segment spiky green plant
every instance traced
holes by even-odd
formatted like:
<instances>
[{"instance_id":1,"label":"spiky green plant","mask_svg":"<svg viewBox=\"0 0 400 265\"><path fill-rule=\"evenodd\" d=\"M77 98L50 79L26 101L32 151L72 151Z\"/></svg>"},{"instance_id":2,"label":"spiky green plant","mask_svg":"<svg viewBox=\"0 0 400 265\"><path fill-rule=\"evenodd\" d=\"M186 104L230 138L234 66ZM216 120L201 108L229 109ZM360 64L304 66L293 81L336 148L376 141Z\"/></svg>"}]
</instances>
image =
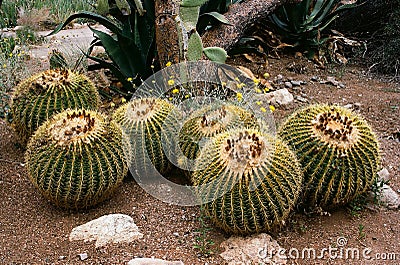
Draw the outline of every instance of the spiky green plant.
<instances>
[{"instance_id":1,"label":"spiky green plant","mask_svg":"<svg viewBox=\"0 0 400 265\"><path fill-rule=\"evenodd\" d=\"M204 206L205 214L209 216L214 224L229 233L242 234L258 233L264 231L270 231L283 223L293 208L299 195L303 178L299 164L295 156L284 142L267 134L254 129L239 128L218 134L205 145L196 163L193 179L201 202Z\"/></svg>"},{"instance_id":2,"label":"spiky green plant","mask_svg":"<svg viewBox=\"0 0 400 265\"><path fill-rule=\"evenodd\" d=\"M304 171L304 189L303 204L311 207L318 206L326 209L346 204L370 188L375 179L380 160L378 140L365 120L348 109L336 105L314 104L300 110L291 115L279 129L279 134L295 151Z\"/></svg>"},{"instance_id":3,"label":"spiky green plant","mask_svg":"<svg viewBox=\"0 0 400 265\"><path fill-rule=\"evenodd\" d=\"M25 157L28 174L30 179L43 195L59 207L76 209L90 207L106 199L118 188L127 172L128 168L126 164L122 147L122 131L116 123L108 120L106 116L95 111L81 110L67 110L54 116L39 127L29 141Z\"/></svg>"},{"instance_id":4,"label":"spiky green plant","mask_svg":"<svg viewBox=\"0 0 400 265\"><path fill-rule=\"evenodd\" d=\"M172 114L175 106L164 100L156 98L141 98L132 100L118 108L113 115L113 119L121 126L124 136L123 140L125 147L125 152L128 159L129 166L137 172L140 177L145 178L154 173L153 168L163 174L168 171L171 165L170 160L175 153L173 147L171 133L174 134L177 130L175 126L177 123L176 116Z\"/></svg>"},{"instance_id":5,"label":"spiky green plant","mask_svg":"<svg viewBox=\"0 0 400 265\"><path fill-rule=\"evenodd\" d=\"M48 70L34 75L20 83L16 88L12 96L12 100L11 107L13 120L12 124L23 143L27 142L29 138L41 124L55 114L67 109L84 108L90 110L94 110L98 108L99 104L99 95L93 83L85 75L74 72L70 70Z\"/></svg>"},{"instance_id":6,"label":"spiky green plant","mask_svg":"<svg viewBox=\"0 0 400 265\"><path fill-rule=\"evenodd\" d=\"M222 104L214 104L203 107L193 112L185 121L182 128L179 133L179 146L182 152L185 157L192 160L197 158L199 154L202 140L204 141L213 136L224 131L241 126L242 127L252 127L256 126L256 119L253 114L238 106L228 103Z\"/></svg>"}]
</instances>

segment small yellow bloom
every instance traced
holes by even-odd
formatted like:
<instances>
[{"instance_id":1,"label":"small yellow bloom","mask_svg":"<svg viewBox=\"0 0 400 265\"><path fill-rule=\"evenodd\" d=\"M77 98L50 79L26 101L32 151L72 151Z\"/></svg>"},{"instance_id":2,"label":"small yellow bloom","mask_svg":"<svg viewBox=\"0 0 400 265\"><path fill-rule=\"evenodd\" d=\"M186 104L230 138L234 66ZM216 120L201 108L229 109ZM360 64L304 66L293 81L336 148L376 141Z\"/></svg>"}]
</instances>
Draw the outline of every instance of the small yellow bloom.
<instances>
[{"instance_id":1,"label":"small yellow bloom","mask_svg":"<svg viewBox=\"0 0 400 265\"><path fill-rule=\"evenodd\" d=\"M256 93L262 93L262 90L259 88L257 88L255 89Z\"/></svg>"},{"instance_id":2,"label":"small yellow bloom","mask_svg":"<svg viewBox=\"0 0 400 265\"><path fill-rule=\"evenodd\" d=\"M168 98L170 102L171 101L174 99L171 97Z\"/></svg>"},{"instance_id":3,"label":"small yellow bloom","mask_svg":"<svg viewBox=\"0 0 400 265\"><path fill-rule=\"evenodd\" d=\"M260 80L256 78L254 78L253 81L255 84L259 84L260 82Z\"/></svg>"},{"instance_id":4,"label":"small yellow bloom","mask_svg":"<svg viewBox=\"0 0 400 265\"><path fill-rule=\"evenodd\" d=\"M170 79L169 81L168 79L168 84L169 86L173 86L175 84L174 80Z\"/></svg>"},{"instance_id":5,"label":"small yellow bloom","mask_svg":"<svg viewBox=\"0 0 400 265\"><path fill-rule=\"evenodd\" d=\"M242 93L238 92L237 95L237 97L238 101L242 101L243 97Z\"/></svg>"},{"instance_id":6,"label":"small yellow bloom","mask_svg":"<svg viewBox=\"0 0 400 265\"><path fill-rule=\"evenodd\" d=\"M263 103L260 101L256 101L257 106L258 105L261 105Z\"/></svg>"},{"instance_id":7,"label":"small yellow bloom","mask_svg":"<svg viewBox=\"0 0 400 265\"><path fill-rule=\"evenodd\" d=\"M154 80L152 80L152 83L155 84L157 82Z\"/></svg>"},{"instance_id":8,"label":"small yellow bloom","mask_svg":"<svg viewBox=\"0 0 400 265\"><path fill-rule=\"evenodd\" d=\"M156 67L153 65L151 65L151 68L154 69Z\"/></svg>"},{"instance_id":9,"label":"small yellow bloom","mask_svg":"<svg viewBox=\"0 0 400 265\"><path fill-rule=\"evenodd\" d=\"M7 64L4 63L3 66L3 68L7 68Z\"/></svg>"},{"instance_id":10,"label":"small yellow bloom","mask_svg":"<svg viewBox=\"0 0 400 265\"><path fill-rule=\"evenodd\" d=\"M13 53L11 53L10 52L9 57L12 57L13 55Z\"/></svg>"},{"instance_id":11,"label":"small yellow bloom","mask_svg":"<svg viewBox=\"0 0 400 265\"><path fill-rule=\"evenodd\" d=\"M172 61L171 63L170 61L166 63L166 67L168 67L172 65Z\"/></svg>"},{"instance_id":12,"label":"small yellow bloom","mask_svg":"<svg viewBox=\"0 0 400 265\"><path fill-rule=\"evenodd\" d=\"M235 85L238 87L236 88L240 89L244 87L246 85L243 83L239 83Z\"/></svg>"},{"instance_id":13,"label":"small yellow bloom","mask_svg":"<svg viewBox=\"0 0 400 265\"><path fill-rule=\"evenodd\" d=\"M259 109L263 112L266 112L266 109L263 107L262 107Z\"/></svg>"},{"instance_id":14,"label":"small yellow bloom","mask_svg":"<svg viewBox=\"0 0 400 265\"><path fill-rule=\"evenodd\" d=\"M179 93L179 89L176 88L172 90L172 93L175 94Z\"/></svg>"},{"instance_id":15,"label":"small yellow bloom","mask_svg":"<svg viewBox=\"0 0 400 265\"><path fill-rule=\"evenodd\" d=\"M240 81L238 77L233 78L236 79L234 80L239 82Z\"/></svg>"},{"instance_id":16,"label":"small yellow bloom","mask_svg":"<svg viewBox=\"0 0 400 265\"><path fill-rule=\"evenodd\" d=\"M111 102L110 105L110 107L114 108L115 107L115 103L113 102Z\"/></svg>"},{"instance_id":17,"label":"small yellow bloom","mask_svg":"<svg viewBox=\"0 0 400 265\"><path fill-rule=\"evenodd\" d=\"M134 80L132 79L134 78L131 77L127 78L128 83L129 82L132 82Z\"/></svg>"},{"instance_id":18,"label":"small yellow bloom","mask_svg":"<svg viewBox=\"0 0 400 265\"><path fill-rule=\"evenodd\" d=\"M122 99L121 97L121 103L125 103L126 101L127 100L123 97Z\"/></svg>"},{"instance_id":19,"label":"small yellow bloom","mask_svg":"<svg viewBox=\"0 0 400 265\"><path fill-rule=\"evenodd\" d=\"M265 77L263 78L269 78L270 76L270 74L266 72L266 74L265 72L263 76Z\"/></svg>"},{"instance_id":20,"label":"small yellow bloom","mask_svg":"<svg viewBox=\"0 0 400 265\"><path fill-rule=\"evenodd\" d=\"M267 87L265 88L264 89L264 93L265 93L269 92L269 88Z\"/></svg>"},{"instance_id":21,"label":"small yellow bloom","mask_svg":"<svg viewBox=\"0 0 400 265\"><path fill-rule=\"evenodd\" d=\"M188 95L187 93L185 96L186 99L190 97L189 93Z\"/></svg>"},{"instance_id":22,"label":"small yellow bloom","mask_svg":"<svg viewBox=\"0 0 400 265\"><path fill-rule=\"evenodd\" d=\"M225 82L221 82L221 84L223 87L227 85L227 83Z\"/></svg>"},{"instance_id":23,"label":"small yellow bloom","mask_svg":"<svg viewBox=\"0 0 400 265\"><path fill-rule=\"evenodd\" d=\"M274 112L275 111L275 107L272 105L269 106L271 112Z\"/></svg>"}]
</instances>

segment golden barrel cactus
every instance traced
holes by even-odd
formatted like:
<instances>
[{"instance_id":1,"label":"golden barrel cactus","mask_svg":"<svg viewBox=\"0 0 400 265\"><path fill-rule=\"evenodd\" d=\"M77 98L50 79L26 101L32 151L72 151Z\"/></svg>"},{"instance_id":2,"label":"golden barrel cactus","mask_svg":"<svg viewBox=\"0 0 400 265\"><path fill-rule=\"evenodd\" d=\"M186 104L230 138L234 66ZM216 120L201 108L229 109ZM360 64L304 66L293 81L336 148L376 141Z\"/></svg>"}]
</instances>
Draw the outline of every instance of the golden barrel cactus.
<instances>
[{"instance_id":1,"label":"golden barrel cactus","mask_svg":"<svg viewBox=\"0 0 400 265\"><path fill-rule=\"evenodd\" d=\"M133 172L143 179L155 174L155 169L159 172L163 174L169 170L171 166L170 160L175 154L175 144L172 143L173 139L172 134L175 134L177 130L177 117L173 112L175 108L172 104L162 99L156 98L142 98L132 100L118 108L113 115L113 119L121 126L124 136L124 150L130 167Z\"/></svg>"},{"instance_id":2,"label":"golden barrel cactus","mask_svg":"<svg viewBox=\"0 0 400 265\"><path fill-rule=\"evenodd\" d=\"M200 202L204 206L205 214L209 216L214 224L228 233L239 234L247 234L270 231L283 224L295 205L300 193L303 178L300 166L295 156L285 143L278 139L254 129L239 128L230 130L219 134L212 138L204 147L197 160L192 178L198 194Z\"/></svg>"},{"instance_id":3,"label":"golden barrel cactus","mask_svg":"<svg viewBox=\"0 0 400 265\"><path fill-rule=\"evenodd\" d=\"M279 134L294 150L304 171L304 181L303 204L313 207L315 206L327 209L346 204L369 189L374 182L380 161L380 155L378 141L371 128L364 119L347 109L336 105L316 104L311 105L292 114L279 129Z\"/></svg>"},{"instance_id":4,"label":"golden barrel cactus","mask_svg":"<svg viewBox=\"0 0 400 265\"><path fill-rule=\"evenodd\" d=\"M11 110L12 112L12 124L21 140L25 144L38 127L45 121L55 114L59 113L67 109L83 108L90 110L96 110L99 105L99 95L97 90L92 82L85 75L74 72L70 70L59 70L48 70L34 75L27 79L22 81L16 88L12 96Z\"/></svg>"},{"instance_id":5,"label":"golden barrel cactus","mask_svg":"<svg viewBox=\"0 0 400 265\"><path fill-rule=\"evenodd\" d=\"M109 197L120 185L128 170L122 148L122 133L120 127L105 116L97 112L81 110L67 110L54 116L39 127L28 143L25 157L28 174L30 179L43 195L59 207L76 209L90 207Z\"/></svg>"}]
</instances>

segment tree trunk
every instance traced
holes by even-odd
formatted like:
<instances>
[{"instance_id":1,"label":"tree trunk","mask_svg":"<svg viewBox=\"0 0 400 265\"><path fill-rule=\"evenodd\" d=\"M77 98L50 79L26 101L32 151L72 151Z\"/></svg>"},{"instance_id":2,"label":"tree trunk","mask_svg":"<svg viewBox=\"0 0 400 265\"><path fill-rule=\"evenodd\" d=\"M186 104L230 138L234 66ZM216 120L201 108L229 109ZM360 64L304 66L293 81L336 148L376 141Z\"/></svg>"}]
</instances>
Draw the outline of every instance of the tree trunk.
<instances>
[{"instance_id":1,"label":"tree trunk","mask_svg":"<svg viewBox=\"0 0 400 265\"><path fill-rule=\"evenodd\" d=\"M224 15L232 25L220 24L205 33L202 37L204 47L218 46L228 51L243 37L245 31L251 27L256 21L264 19L275 10L278 6L288 3L301 2L301 0L249 0L231 5L228 11Z\"/></svg>"}]
</instances>

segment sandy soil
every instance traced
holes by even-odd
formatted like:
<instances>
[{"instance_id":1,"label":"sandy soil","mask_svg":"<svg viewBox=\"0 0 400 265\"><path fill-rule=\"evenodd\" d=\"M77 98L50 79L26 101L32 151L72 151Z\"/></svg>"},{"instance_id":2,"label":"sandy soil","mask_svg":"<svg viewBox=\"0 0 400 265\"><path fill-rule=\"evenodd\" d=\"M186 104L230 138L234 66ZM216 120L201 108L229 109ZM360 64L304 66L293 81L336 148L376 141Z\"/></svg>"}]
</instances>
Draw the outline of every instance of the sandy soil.
<instances>
[{"instance_id":1,"label":"sandy soil","mask_svg":"<svg viewBox=\"0 0 400 265\"><path fill-rule=\"evenodd\" d=\"M157 200L147 194L133 181L125 181L115 196L93 209L77 212L73 212L57 209L43 199L28 179L24 164L24 150L19 146L13 131L4 121L0 120L0 247L0 264L123 264L135 257L153 257L171 260L181 260L186 264L223 264L218 246L228 236L216 229L210 231L206 237L215 242L214 253L207 257L194 248L201 224L199 221L200 211L198 207L185 207L170 205ZM312 102L322 102L337 103L343 105L356 103L358 110L372 126L379 137L382 151L382 165L390 171L392 189L400 191L400 143L395 134L400 131L400 87L398 83L385 81L381 78L368 76L361 69L348 67L343 72L339 68L331 72L319 69L306 60L292 57L277 60L271 59L266 67L241 60L237 61L255 71L270 73L272 81L279 73L286 79L300 80L308 82L300 88L290 89L295 96L301 96L308 99L307 103L297 101L289 106L277 108L274 114L278 124L295 109ZM313 248L319 253L322 249L337 246L337 239L341 237L347 239L345 247L362 250L366 248L372 249L370 255L375 257L375 253L397 253L397 260L374 260L337 258L329 260L326 255L324 259L304 259L290 260L295 264L400 264L400 210L385 210L375 211L364 209L355 215L350 213L349 209L343 208L325 215L315 214L308 215L301 213L294 214L285 227L273 236L286 249L296 248L300 251L305 248ZM68 235L74 227L106 214L121 213L132 216L144 237L133 244L110 245L96 250L93 243L69 242ZM331 85L311 81L312 75L324 79L329 75L334 77L345 84L345 88L337 88ZM78 256L81 253L87 253L89 258L81 262ZM305 69L293 71L292 63Z\"/></svg>"}]
</instances>

